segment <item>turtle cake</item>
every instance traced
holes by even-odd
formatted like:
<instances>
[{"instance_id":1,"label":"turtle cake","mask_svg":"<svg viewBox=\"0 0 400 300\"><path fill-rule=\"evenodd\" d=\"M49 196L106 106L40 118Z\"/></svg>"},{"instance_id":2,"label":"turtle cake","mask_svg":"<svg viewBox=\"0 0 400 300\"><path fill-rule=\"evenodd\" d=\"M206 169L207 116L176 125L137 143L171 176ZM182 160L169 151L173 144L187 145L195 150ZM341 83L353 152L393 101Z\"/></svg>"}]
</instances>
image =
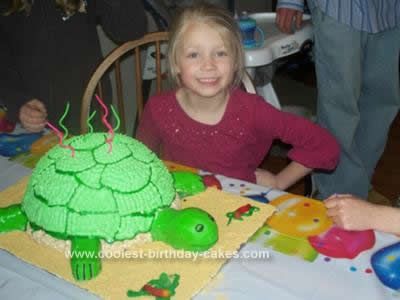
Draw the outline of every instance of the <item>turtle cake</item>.
<instances>
[{"instance_id":1,"label":"turtle cake","mask_svg":"<svg viewBox=\"0 0 400 300\"><path fill-rule=\"evenodd\" d=\"M140 234L149 234L153 240L163 242L177 249L192 251L206 251L218 241L218 228L212 216L199 208L188 208L181 210L173 208L176 193L172 176L160 159L144 145L137 140L121 134L113 134L112 139L108 133L93 132L88 134L72 137L53 147L46 155L41 158L33 172L21 204L15 205L0 209L0 232L4 233L12 230L35 231L40 230L58 240L69 240L71 247L71 268L73 276L76 280L89 280L97 276L101 270L101 243L110 244L117 242L132 240Z\"/></svg>"}]
</instances>

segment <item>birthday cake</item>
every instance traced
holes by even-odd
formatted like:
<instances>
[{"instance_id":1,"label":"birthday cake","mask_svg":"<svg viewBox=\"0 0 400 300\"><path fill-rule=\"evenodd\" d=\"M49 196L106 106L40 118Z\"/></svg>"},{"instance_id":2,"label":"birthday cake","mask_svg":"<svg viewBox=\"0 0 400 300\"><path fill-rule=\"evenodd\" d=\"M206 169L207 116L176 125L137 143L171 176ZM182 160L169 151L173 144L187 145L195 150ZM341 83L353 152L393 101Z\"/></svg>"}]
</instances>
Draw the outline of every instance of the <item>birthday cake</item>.
<instances>
[{"instance_id":1,"label":"birthday cake","mask_svg":"<svg viewBox=\"0 0 400 300\"><path fill-rule=\"evenodd\" d=\"M216 273L229 257L239 249L274 210L272 206L260 203L253 205L251 200L213 189L202 191L204 178L192 172L185 174L169 171L163 162L143 144L132 138L117 133L105 119L106 114L101 118L108 129L107 133L95 132L64 139L68 135L66 130L62 133L48 124L59 135L59 144L50 149L39 161L31 176L0 193L4 207L0 208L0 234L0 247L29 262L106 298L135 297L145 295L175 295L180 299L188 299L198 292ZM156 262L149 256L134 256L139 253L156 254L171 253L179 256L181 250L185 253L199 253L204 255L189 255L189 260L162 259ZM110 259L107 255L102 255L105 250L119 250L119 260ZM143 258L128 264L125 259L136 258ZM181 201L176 199L177 192L185 198ZM53 247L69 252L65 256ZM210 260L209 253L219 255ZM196 273L196 280L192 280L194 269ZM128 257L122 254L135 254ZM228 255L220 257L220 253Z\"/></svg>"},{"instance_id":2,"label":"birthday cake","mask_svg":"<svg viewBox=\"0 0 400 300\"><path fill-rule=\"evenodd\" d=\"M142 233L151 233L141 240L159 240L176 248L192 251L203 251L208 249L218 241L218 230L213 218L205 211L195 208L188 208L184 210L177 210L171 207L175 197L174 183L171 175L162 162L145 146L136 140L120 134L110 136L106 133L91 133L71 138L51 149L38 163L33 173L21 205L13 207L8 214L9 218L14 219L18 229L24 230L28 223L33 232L41 230L60 240L71 240L71 253L92 253L95 258L101 249L100 241L110 242L130 240ZM101 265L100 259L84 259L72 256L71 264L73 275L77 280L88 280L100 273Z\"/></svg>"}]
</instances>

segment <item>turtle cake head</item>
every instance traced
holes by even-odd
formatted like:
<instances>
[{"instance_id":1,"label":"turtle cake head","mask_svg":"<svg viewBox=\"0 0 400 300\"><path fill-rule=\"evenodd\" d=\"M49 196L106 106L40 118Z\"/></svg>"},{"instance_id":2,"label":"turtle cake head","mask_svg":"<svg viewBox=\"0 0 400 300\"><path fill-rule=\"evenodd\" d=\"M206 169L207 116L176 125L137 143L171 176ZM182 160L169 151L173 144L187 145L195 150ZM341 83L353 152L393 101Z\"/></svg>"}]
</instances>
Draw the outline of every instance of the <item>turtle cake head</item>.
<instances>
[{"instance_id":1,"label":"turtle cake head","mask_svg":"<svg viewBox=\"0 0 400 300\"><path fill-rule=\"evenodd\" d=\"M153 225L152 232L154 239L163 241L168 244L173 245L174 248L183 249L190 251L205 251L212 247L218 241L218 227L213 217L203 210L197 208L191 207L178 211L171 209L167 209L160 212Z\"/></svg>"}]
</instances>

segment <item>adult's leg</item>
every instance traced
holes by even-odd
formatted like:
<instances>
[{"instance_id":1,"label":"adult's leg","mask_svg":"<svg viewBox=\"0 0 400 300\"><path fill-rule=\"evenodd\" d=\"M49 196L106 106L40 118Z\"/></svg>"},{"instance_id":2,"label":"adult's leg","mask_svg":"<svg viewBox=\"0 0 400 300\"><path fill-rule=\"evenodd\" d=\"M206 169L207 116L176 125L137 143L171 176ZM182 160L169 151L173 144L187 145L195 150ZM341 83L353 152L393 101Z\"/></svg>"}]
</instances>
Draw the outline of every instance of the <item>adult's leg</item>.
<instances>
[{"instance_id":1,"label":"adult's leg","mask_svg":"<svg viewBox=\"0 0 400 300\"><path fill-rule=\"evenodd\" d=\"M323 14L318 8L313 8L312 13L315 35L315 59L318 89L317 119L320 125L328 129L337 139L341 146L341 156L339 164L334 172L328 173L315 173L313 178L321 198L325 198L334 193L352 193L362 197L368 196L369 178L362 160L359 154L355 139L360 120L359 99L361 93L362 65L363 48L362 43L362 33Z\"/></svg>"},{"instance_id":2,"label":"adult's leg","mask_svg":"<svg viewBox=\"0 0 400 300\"><path fill-rule=\"evenodd\" d=\"M390 126L397 113L400 106L399 69L400 35L400 29L396 29L374 34L368 34L366 37L362 69L362 88L359 102L360 112L360 120L355 137L360 157L364 164L369 180L371 179L377 163L383 152L385 147Z\"/></svg>"}]
</instances>

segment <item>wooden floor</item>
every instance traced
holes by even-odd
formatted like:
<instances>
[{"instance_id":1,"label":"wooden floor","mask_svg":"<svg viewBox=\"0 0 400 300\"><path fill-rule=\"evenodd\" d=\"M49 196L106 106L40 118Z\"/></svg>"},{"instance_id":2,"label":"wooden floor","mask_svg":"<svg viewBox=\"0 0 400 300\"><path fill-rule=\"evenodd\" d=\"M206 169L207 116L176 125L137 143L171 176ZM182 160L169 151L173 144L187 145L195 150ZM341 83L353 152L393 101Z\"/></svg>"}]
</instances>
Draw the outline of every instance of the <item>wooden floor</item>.
<instances>
[{"instance_id":1,"label":"wooden floor","mask_svg":"<svg viewBox=\"0 0 400 300\"><path fill-rule=\"evenodd\" d=\"M374 189L388 199L392 205L396 205L396 202L400 194L400 113L398 113L396 118L392 124L385 150L376 168L372 182ZM277 172L283 168L288 163L287 159L279 156L275 156L270 154L270 155L266 157L261 167L269 170L273 172ZM304 190L304 180L302 180L287 191L297 194L303 194ZM310 76L301 77L303 78L307 78L307 84L314 85L314 80L310 80ZM375 202L386 204L384 198L381 203L379 200Z\"/></svg>"},{"instance_id":2,"label":"wooden floor","mask_svg":"<svg viewBox=\"0 0 400 300\"><path fill-rule=\"evenodd\" d=\"M387 144L384 153L381 158L377 166L372 182L376 190L385 196L392 201L392 205L395 205L398 198L400 194L400 113L398 113L396 118L392 124Z\"/></svg>"}]
</instances>

